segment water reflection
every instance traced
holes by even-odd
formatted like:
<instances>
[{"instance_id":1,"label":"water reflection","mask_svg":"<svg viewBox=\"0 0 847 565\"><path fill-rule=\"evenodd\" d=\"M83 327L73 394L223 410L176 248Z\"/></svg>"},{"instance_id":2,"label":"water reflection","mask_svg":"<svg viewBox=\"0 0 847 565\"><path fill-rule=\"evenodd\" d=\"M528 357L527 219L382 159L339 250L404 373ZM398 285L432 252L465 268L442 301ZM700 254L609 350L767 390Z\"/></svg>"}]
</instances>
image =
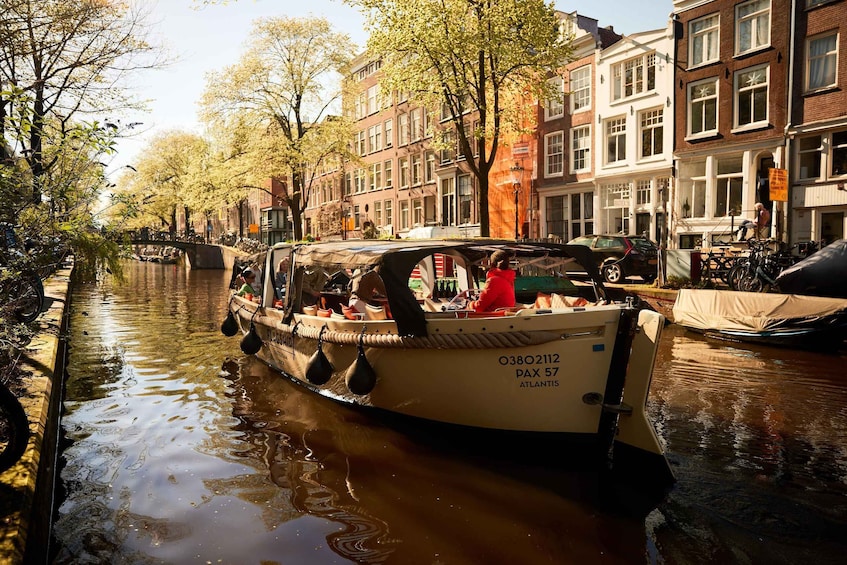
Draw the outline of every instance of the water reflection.
<instances>
[{"instance_id":1,"label":"water reflection","mask_svg":"<svg viewBox=\"0 0 847 565\"><path fill-rule=\"evenodd\" d=\"M61 476L65 494L55 523L59 563L98 562L157 563L566 563L573 562L654 563L745 562L759 563L836 562L845 548L841 538L847 516L847 401L842 373L845 358L775 349L729 346L669 327L663 339L649 406L679 480L660 504L629 485L611 483L579 468L560 445L480 444L458 436L433 436L420 429L399 427L304 392L259 363L241 356L237 338L225 338L218 332L226 300L226 273L140 263L130 266L129 284L80 287L73 296L71 353L63 429L68 439Z\"/></svg>"}]
</instances>

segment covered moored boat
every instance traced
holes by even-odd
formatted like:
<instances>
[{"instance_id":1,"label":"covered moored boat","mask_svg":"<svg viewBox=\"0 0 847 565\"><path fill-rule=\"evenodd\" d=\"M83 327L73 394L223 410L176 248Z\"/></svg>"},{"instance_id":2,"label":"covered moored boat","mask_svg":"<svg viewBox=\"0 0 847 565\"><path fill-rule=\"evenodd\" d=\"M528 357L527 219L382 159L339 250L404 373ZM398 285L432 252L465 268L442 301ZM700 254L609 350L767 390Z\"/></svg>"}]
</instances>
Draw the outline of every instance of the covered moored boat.
<instances>
[{"instance_id":1,"label":"covered moored boat","mask_svg":"<svg viewBox=\"0 0 847 565\"><path fill-rule=\"evenodd\" d=\"M255 302L233 294L223 332L243 333L242 348L306 389L340 402L434 422L470 428L562 436L585 448L586 455L606 459L611 452L612 467L628 466L654 478L673 479L664 452L645 410L655 356L664 321L661 315L629 304L609 302L589 249L580 246L485 240L371 240L276 246L267 252L261 298ZM463 296L483 288L489 255L502 248L512 256L511 266L516 272L517 306L484 313L468 310ZM381 278L381 290L354 309L350 294L369 272ZM284 273L274 274L282 262Z\"/></svg>"},{"instance_id":2,"label":"covered moored boat","mask_svg":"<svg viewBox=\"0 0 847 565\"><path fill-rule=\"evenodd\" d=\"M842 346L847 335L847 299L789 294L757 293L702 289L681 289L673 308L674 323L714 338L782 346L836 351Z\"/></svg>"}]
</instances>

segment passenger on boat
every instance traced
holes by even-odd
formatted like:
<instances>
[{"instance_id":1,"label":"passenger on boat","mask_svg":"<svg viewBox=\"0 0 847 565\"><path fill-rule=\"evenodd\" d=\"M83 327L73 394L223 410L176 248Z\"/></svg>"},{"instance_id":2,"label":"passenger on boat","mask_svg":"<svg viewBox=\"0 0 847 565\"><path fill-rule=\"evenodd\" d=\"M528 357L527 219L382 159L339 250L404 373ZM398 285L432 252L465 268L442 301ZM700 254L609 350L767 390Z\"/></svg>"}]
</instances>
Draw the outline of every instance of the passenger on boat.
<instances>
[{"instance_id":1,"label":"passenger on boat","mask_svg":"<svg viewBox=\"0 0 847 565\"><path fill-rule=\"evenodd\" d=\"M253 285L255 284L256 278L256 274L254 270L248 267L241 272L241 279L245 282L238 291L237 296L243 296L247 294L250 294L257 297L259 294Z\"/></svg>"},{"instance_id":2,"label":"passenger on boat","mask_svg":"<svg viewBox=\"0 0 847 565\"><path fill-rule=\"evenodd\" d=\"M512 308L516 305L515 290L515 284L516 272L510 268L510 261L513 255L504 250L498 250L491 254L489 262L490 268L486 275L486 283L478 299L468 303L467 308L479 312L490 312L502 308ZM464 291L462 295L467 295L468 291Z\"/></svg>"},{"instance_id":3,"label":"passenger on boat","mask_svg":"<svg viewBox=\"0 0 847 565\"><path fill-rule=\"evenodd\" d=\"M274 282L277 297L282 298L285 293L287 281L287 276L290 265L290 260L288 257L284 257L279 261Z\"/></svg>"},{"instance_id":4,"label":"passenger on boat","mask_svg":"<svg viewBox=\"0 0 847 565\"><path fill-rule=\"evenodd\" d=\"M377 300L386 296L386 291L383 280L375 270L371 270L364 273L355 273L350 284L351 290L351 294L348 305L354 308L359 312L366 313L367 304L372 301Z\"/></svg>"},{"instance_id":5,"label":"passenger on boat","mask_svg":"<svg viewBox=\"0 0 847 565\"><path fill-rule=\"evenodd\" d=\"M297 269L300 273L301 280L300 284L301 288L301 304L305 306L311 306L320 304L321 293L328 281L329 277L324 269L316 266L307 266L301 269Z\"/></svg>"}]
</instances>

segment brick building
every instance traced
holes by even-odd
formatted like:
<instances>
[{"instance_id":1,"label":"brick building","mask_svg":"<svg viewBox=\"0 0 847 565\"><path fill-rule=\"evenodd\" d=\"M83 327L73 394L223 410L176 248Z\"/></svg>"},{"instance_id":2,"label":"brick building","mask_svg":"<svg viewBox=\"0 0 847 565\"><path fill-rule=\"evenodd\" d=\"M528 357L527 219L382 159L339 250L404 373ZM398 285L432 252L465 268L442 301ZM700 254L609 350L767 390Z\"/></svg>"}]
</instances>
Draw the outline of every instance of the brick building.
<instances>
[{"instance_id":1,"label":"brick building","mask_svg":"<svg viewBox=\"0 0 847 565\"><path fill-rule=\"evenodd\" d=\"M847 179L847 57L845 53L845 33L847 29L847 2L840 0L798 0L792 56L794 70L790 78L792 95L789 101L790 121L788 128L788 167L791 179L789 229L790 241L823 240L830 242L845 237L845 213L847 209L847 191L844 186Z\"/></svg>"},{"instance_id":2,"label":"brick building","mask_svg":"<svg viewBox=\"0 0 847 565\"><path fill-rule=\"evenodd\" d=\"M674 209L671 223L672 243L683 249L727 243L733 236L733 229L743 217L751 218L755 202L760 201L773 210L773 234L781 231L785 204L770 202L766 179L770 167L786 168L785 131L787 124L788 83L791 46L791 2L787 0L674 0L674 13L676 30L675 129L676 187L672 194Z\"/></svg>"}]
</instances>

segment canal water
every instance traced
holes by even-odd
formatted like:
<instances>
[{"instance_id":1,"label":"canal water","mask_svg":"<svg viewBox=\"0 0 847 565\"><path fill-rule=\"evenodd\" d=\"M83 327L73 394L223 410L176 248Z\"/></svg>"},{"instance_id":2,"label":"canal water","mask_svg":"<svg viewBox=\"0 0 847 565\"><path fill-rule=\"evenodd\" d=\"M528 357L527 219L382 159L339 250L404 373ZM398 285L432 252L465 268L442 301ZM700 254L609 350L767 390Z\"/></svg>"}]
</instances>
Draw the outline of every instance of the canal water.
<instances>
[{"instance_id":1,"label":"canal water","mask_svg":"<svg viewBox=\"0 0 847 565\"><path fill-rule=\"evenodd\" d=\"M370 416L309 395L240 352L237 338L226 338L219 332L227 297L228 274L221 271L186 271L181 265L127 264L127 282L77 286L72 299L68 375L62 425L64 442L60 497L54 527L53 563L208 563L255 564L394 563L408 564L591 563L844 563L847 537L847 356L717 343L669 326L663 336L649 406L678 481L663 495L579 469L557 446L482 445L456 438L386 425Z\"/></svg>"}]
</instances>

